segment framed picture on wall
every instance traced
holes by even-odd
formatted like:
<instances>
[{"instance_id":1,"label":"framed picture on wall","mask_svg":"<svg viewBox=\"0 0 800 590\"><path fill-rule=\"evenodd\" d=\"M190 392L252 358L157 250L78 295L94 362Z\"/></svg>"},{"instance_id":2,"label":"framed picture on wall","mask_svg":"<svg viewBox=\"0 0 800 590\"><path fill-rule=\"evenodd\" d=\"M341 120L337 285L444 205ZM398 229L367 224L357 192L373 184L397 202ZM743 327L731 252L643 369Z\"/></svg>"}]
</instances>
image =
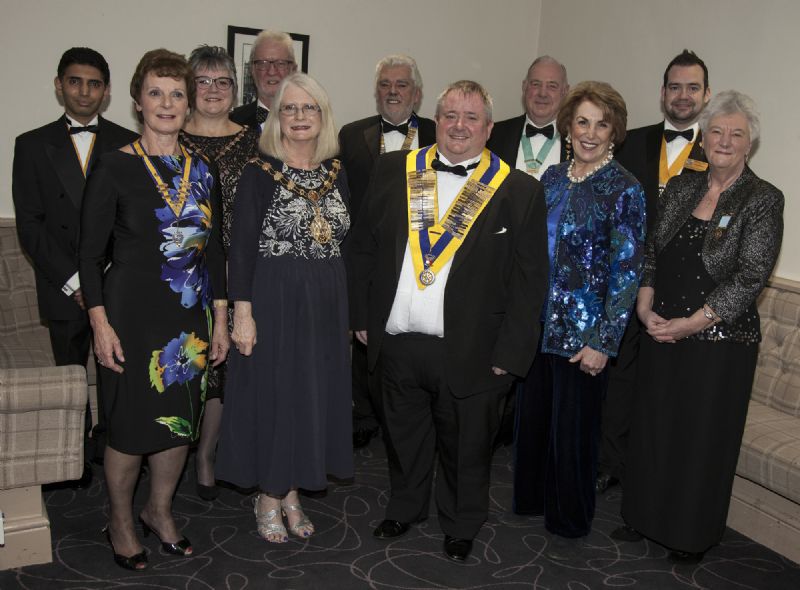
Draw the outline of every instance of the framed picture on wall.
<instances>
[{"instance_id":1,"label":"framed picture on wall","mask_svg":"<svg viewBox=\"0 0 800 590\"><path fill-rule=\"evenodd\" d=\"M256 97L256 90L248 62L254 39L260 33L261 29L250 28L228 25L228 31L227 46L228 52L232 56L237 69L238 85L238 104L242 105L254 101ZM299 61L298 66L302 72L308 73L308 57L310 36L305 34L288 33L293 40L295 57Z\"/></svg>"}]
</instances>

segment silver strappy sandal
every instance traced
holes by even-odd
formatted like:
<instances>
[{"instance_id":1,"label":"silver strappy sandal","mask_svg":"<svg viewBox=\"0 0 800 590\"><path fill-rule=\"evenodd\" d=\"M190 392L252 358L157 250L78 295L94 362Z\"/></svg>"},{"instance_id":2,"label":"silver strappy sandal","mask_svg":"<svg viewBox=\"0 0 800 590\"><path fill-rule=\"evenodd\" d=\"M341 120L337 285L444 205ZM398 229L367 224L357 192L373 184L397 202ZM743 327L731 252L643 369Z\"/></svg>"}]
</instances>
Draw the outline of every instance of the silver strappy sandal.
<instances>
[{"instance_id":1,"label":"silver strappy sandal","mask_svg":"<svg viewBox=\"0 0 800 590\"><path fill-rule=\"evenodd\" d=\"M282 521L278 507L263 513L259 513L259 500L262 494L258 494L254 499L254 511L256 519L257 529L258 534L267 541L273 543L284 543L288 541L288 537L287 530ZM280 535L279 539L274 539L275 534ZM272 539L269 535L273 535Z\"/></svg>"}]
</instances>

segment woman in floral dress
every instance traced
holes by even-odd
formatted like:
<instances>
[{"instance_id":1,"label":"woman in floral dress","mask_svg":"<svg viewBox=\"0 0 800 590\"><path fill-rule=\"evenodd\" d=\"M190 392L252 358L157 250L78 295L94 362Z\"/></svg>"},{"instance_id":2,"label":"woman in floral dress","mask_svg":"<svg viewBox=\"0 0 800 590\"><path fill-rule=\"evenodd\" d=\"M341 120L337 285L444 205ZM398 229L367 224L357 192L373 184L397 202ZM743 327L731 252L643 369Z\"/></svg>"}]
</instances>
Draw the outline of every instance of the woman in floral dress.
<instances>
[{"instance_id":1,"label":"woman in floral dress","mask_svg":"<svg viewBox=\"0 0 800 590\"><path fill-rule=\"evenodd\" d=\"M139 518L146 534L155 531L164 550L175 555L191 556L192 544L178 530L172 516L172 498L191 442L197 438L209 364L223 361L228 347L226 316L225 272L217 182L207 161L189 154L177 141L194 89L193 73L183 56L164 50L153 50L142 58L131 81L131 95L143 126L142 138L118 151L102 155L90 177L83 200L80 251L80 279L94 335L94 349L101 367L98 392L103 398L108 435L104 464L110 503L109 524L106 531L118 566L138 571L147 567L147 556L136 534L131 505L142 457L147 456L150 469L150 492Z\"/></svg>"}]
</instances>

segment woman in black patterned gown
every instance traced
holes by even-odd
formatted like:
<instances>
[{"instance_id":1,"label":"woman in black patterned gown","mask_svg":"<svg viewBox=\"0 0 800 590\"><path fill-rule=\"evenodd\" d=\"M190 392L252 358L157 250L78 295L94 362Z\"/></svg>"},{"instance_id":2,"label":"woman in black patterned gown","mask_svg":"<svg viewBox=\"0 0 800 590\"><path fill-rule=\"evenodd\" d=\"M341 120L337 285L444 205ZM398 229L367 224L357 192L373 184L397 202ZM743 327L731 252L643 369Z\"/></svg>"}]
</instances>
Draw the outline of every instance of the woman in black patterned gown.
<instances>
[{"instance_id":1,"label":"woman in black patterned gown","mask_svg":"<svg viewBox=\"0 0 800 590\"><path fill-rule=\"evenodd\" d=\"M273 114L268 118L259 144L264 158L245 166L236 196L229 264L230 299L235 302L233 340L237 349L229 358L226 394L217 466L218 477L242 487L258 487L261 492L254 501L258 534L273 544L287 541L287 526L298 537L309 537L315 529L300 507L297 488L317 490L327 487L327 473L343 478L352 476L351 377L349 361L348 318L345 269L340 248L350 223L347 207L347 182L338 160L332 159L339 149L327 95L317 82L303 73L285 77L275 97Z\"/></svg>"},{"instance_id":2,"label":"woman in black patterned gown","mask_svg":"<svg viewBox=\"0 0 800 590\"><path fill-rule=\"evenodd\" d=\"M230 243L230 231L234 198L238 181L246 163L258 154L257 144L260 130L238 125L227 118L234 104L237 91L235 63L224 48L202 45L194 50L188 60L193 71L196 91L192 114L180 134L180 141L189 151L203 156L217 165L222 204L222 237L226 256ZM215 484L214 469L214 459L221 421L225 372L226 364L209 368L205 408L196 455L197 493L203 500L214 500L218 495L219 491Z\"/></svg>"}]
</instances>

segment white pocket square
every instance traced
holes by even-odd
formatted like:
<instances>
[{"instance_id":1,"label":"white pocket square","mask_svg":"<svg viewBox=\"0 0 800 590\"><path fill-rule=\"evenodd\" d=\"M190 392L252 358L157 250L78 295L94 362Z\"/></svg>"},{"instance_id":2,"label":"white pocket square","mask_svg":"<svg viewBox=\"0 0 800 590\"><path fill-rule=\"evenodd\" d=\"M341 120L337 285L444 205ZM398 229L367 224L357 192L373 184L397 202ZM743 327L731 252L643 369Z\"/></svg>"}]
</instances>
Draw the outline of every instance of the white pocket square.
<instances>
[{"instance_id":1,"label":"white pocket square","mask_svg":"<svg viewBox=\"0 0 800 590\"><path fill-rule=\"evenodd\" d=\"M504 225L501 229L493 233L498 234L503 234L507 233L507 229Z\"/></svg>"}]
</instances>

